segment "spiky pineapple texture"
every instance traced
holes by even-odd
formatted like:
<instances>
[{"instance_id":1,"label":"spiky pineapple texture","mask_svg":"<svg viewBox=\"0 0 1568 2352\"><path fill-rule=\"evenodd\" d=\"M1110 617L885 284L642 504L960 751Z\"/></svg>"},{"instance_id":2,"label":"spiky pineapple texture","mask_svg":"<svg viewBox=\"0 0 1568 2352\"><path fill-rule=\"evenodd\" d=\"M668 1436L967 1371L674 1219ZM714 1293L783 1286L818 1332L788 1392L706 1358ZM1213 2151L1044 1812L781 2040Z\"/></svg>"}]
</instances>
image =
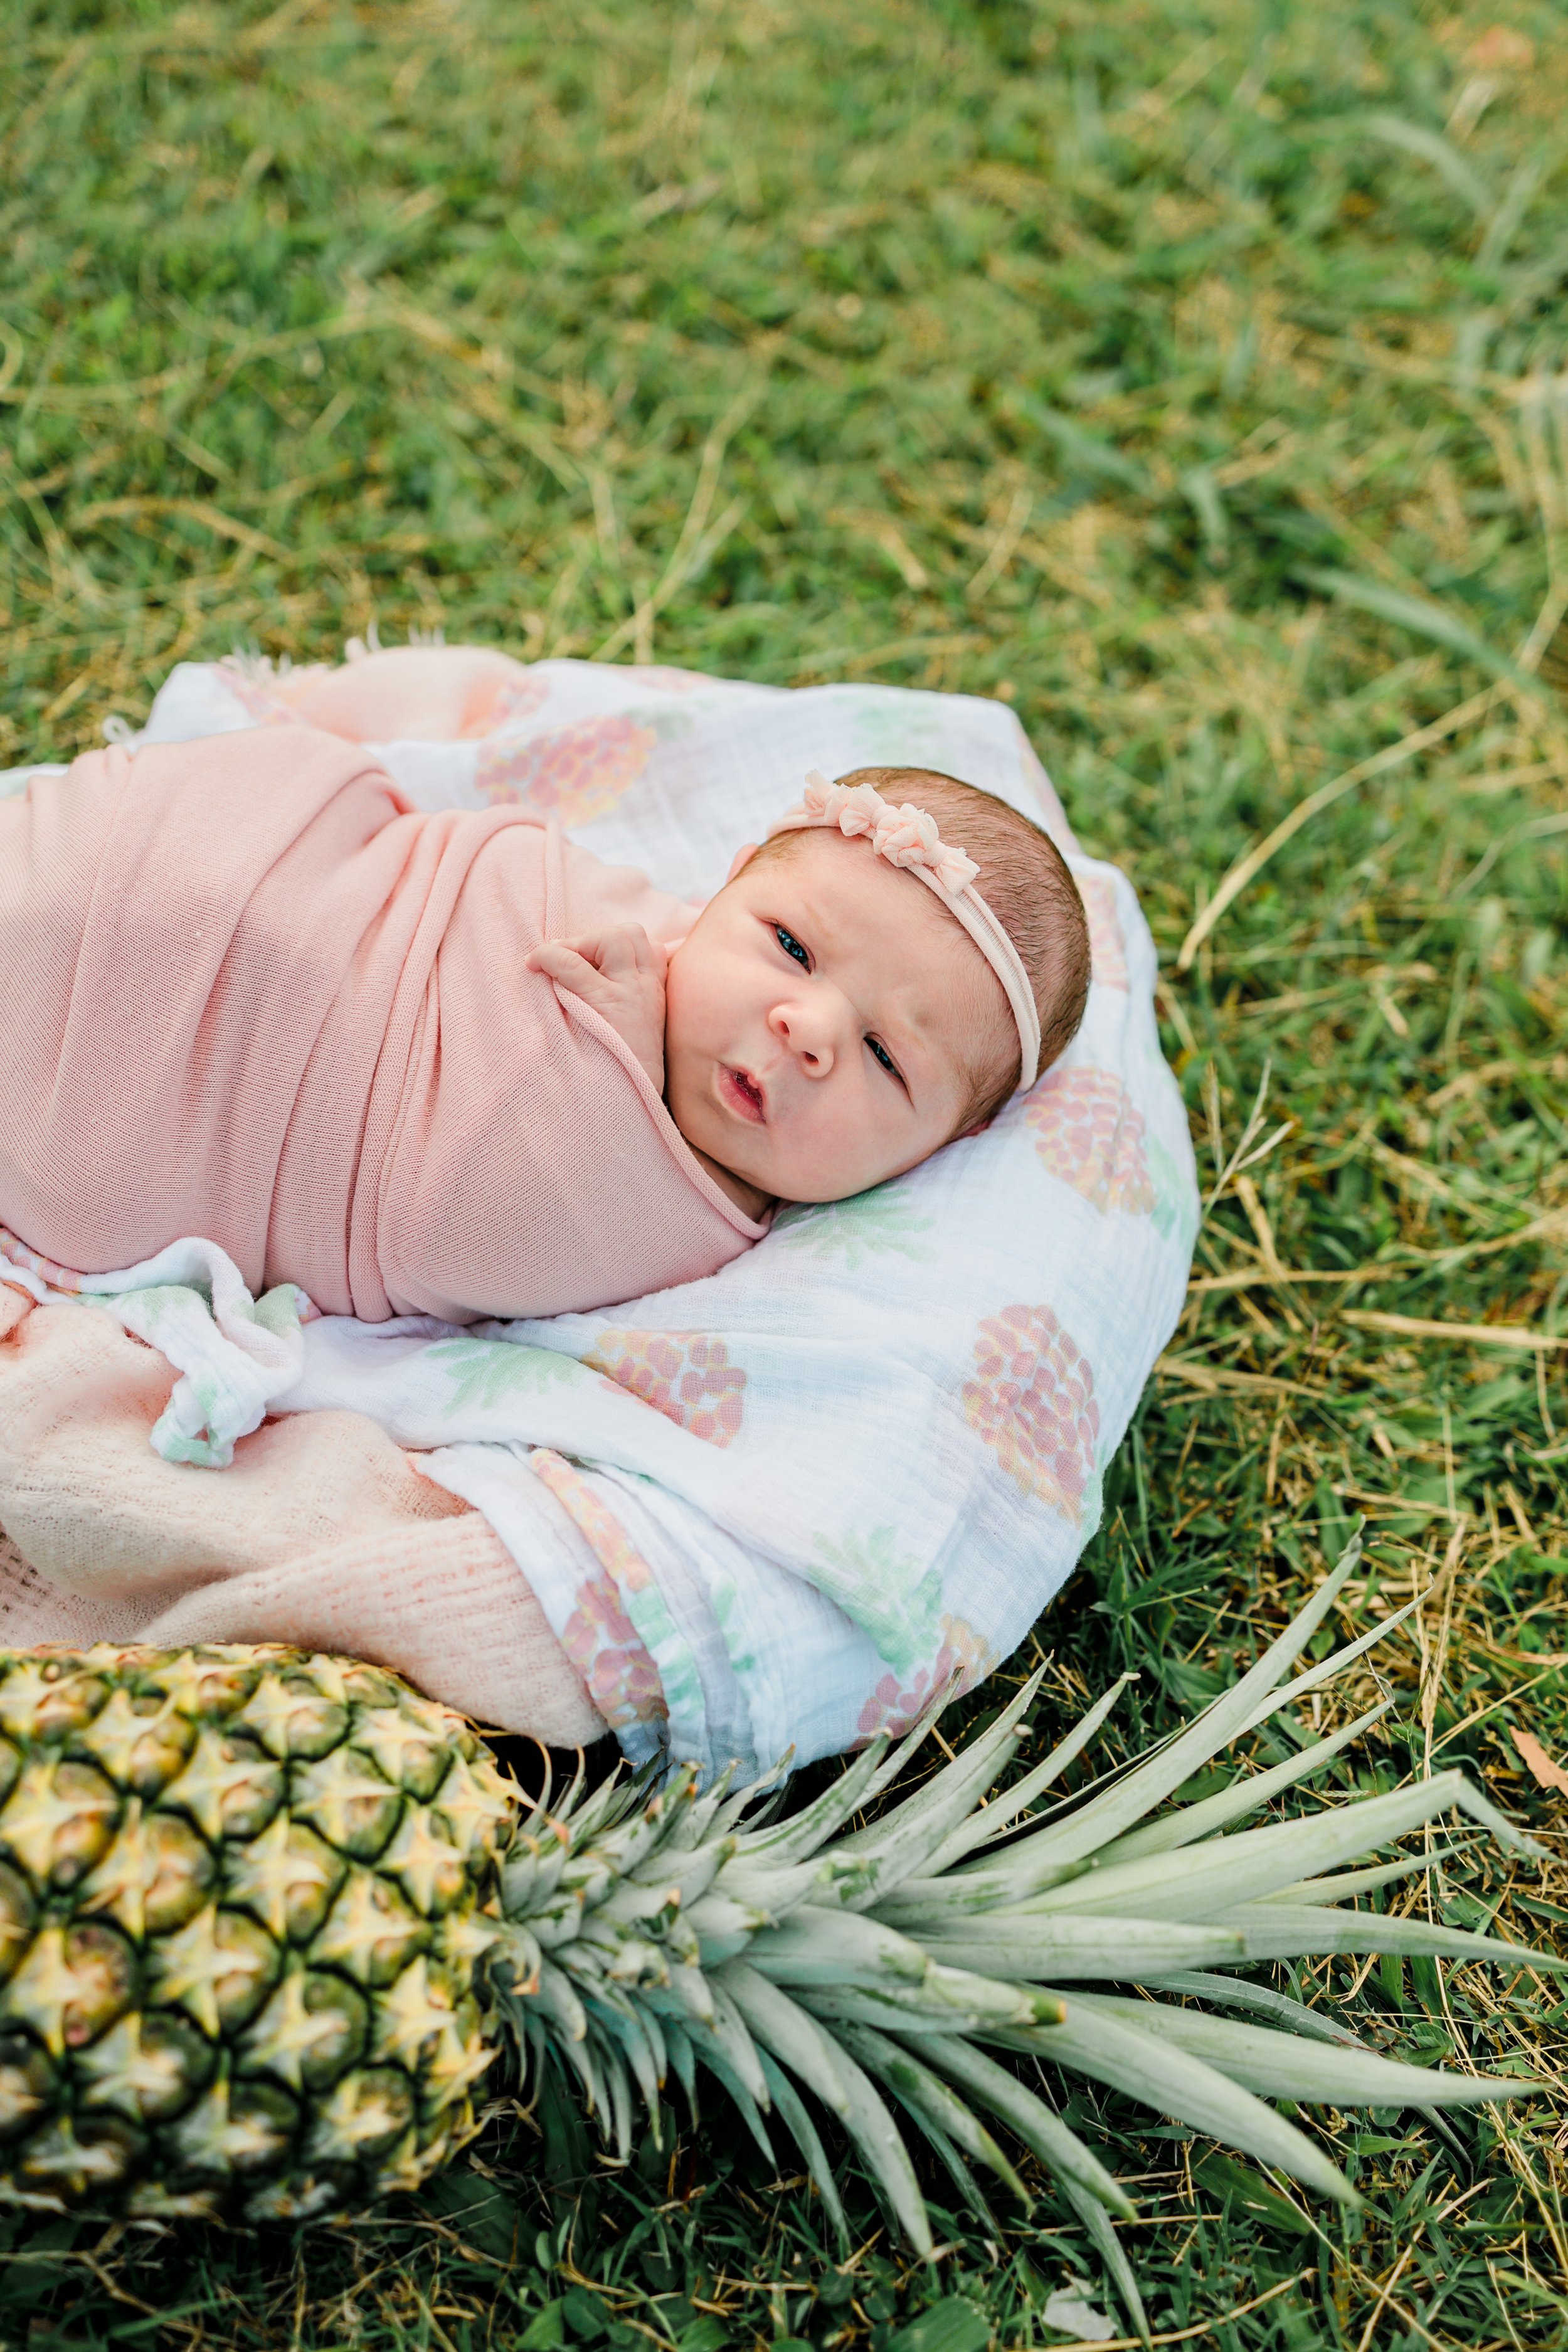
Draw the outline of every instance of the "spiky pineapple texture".
<instances>
[{"instance_id":1,"label":"spiky pineapple texture","mask_svg":"<svg viewBox=\"0 0 1568 2352\"><path fill-rule=\"evenodd\" d=\"M514 1815L515 1795L462 1719L373 1667L277 1649L197 1649L176 1653L101 1647L77 1654L0 1654L0 2137L11 2144L4 2195L26 2202L120 2206L134 2214L300 2215L416 2185L473 2130L472 2085L491 2061L474 1994L475 1965L502 1931L479 1916Z\"/></svg>"},{"instance_id":2,"label":"spiky pineapple texture","mask_svg":"<svg viewBox=\"0 0 1568 2352\"><path fill-rule=\"evenodd\" d=\"M276 1650L0 1656L0 2195L37 2201L277 2217L343 2210L423 2179L474 2129L472 2085L507 2045L529 2072L567 2066L619 2155L629 2153L637 2095L656 2116L670 2071L693 2098L699 2064L720 2080L770 2156L768 2114L791 2135L840 2229L839 2194L803 2087L843 2124L907 2238L930 2252L927 2211L892 2107L901 2109L983 2214L975 2165L1025 2193L988 2116L1043 2161L1098 2244L1138 2325L1137 2288L1108 2218L1134 2209L1098 2154L994 2053L1027 2054L1110 2085L1339 2200L1354 2195L1320 2143L1266 2102L1430 2105L1512 2096L1531 2085L1396 2064L1236 1969L1263 1960L1377 1950L1568 1966L1494 1940L1349 1906L1441 1853L1347 1869L1451 1808L1528 1846L1460 1773L1247 1831L1238 1822L1329 1761L1385 1708L1198 1803L1164 1808L1173 1792L1235 1738L1353 1664L1398 1618L1284 1683L1355 1564L1356 1548L1245 1677L1152 1753L1051 1809L1038 1801L1105 1720L1114 1690L1005 1795L979 1805L1018 1739L1038 1678L945 1768L856 1832L844 1825L882 1797L931 1719L892 1753L879 1739L814 1803L790 1817L679 1772L658 1793L627 1781L529 1807L462 1722L376 1669Z\"/></svg>"}]
</instances>

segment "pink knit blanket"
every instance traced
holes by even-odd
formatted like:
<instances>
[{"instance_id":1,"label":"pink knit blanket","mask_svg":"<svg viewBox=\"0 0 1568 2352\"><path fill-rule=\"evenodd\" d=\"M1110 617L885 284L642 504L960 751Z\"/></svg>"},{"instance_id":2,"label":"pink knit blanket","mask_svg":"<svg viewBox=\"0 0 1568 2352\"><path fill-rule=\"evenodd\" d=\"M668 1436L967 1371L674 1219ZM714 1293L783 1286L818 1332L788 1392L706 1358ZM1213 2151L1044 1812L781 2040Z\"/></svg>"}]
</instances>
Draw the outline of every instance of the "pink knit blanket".
<instances>
[{"instance_id":1,"label":"pink knit blanket","mask_svg":"<svg viewBox=\"0 0 1568 2352\"><path fill-rule=\"evenodd\" d=\"M86 756L0 810L0 1223L43 1256L87 1274L134 1265L186 1234L216 1241L255 1291L292 1280L323 1310L374 1321L414 1312L458 1320L588 1310L710 1275L761 1234L695 1161L636 1058L595 1012L521 965L530 946L581 926L595 868L624 900L626 884L521 807L419 812L360 745L294 726Z\"/></svg>"}]
</instances>

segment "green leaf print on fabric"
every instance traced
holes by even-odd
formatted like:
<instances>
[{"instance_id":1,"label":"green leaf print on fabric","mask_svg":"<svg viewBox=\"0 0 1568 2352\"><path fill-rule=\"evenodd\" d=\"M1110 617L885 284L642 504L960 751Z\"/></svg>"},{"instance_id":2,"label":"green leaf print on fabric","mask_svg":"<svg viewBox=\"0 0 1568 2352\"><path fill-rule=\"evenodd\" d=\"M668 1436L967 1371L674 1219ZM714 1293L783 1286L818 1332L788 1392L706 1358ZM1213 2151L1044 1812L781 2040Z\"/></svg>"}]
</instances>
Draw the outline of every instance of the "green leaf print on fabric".
<instances>
[{"instance_id":1,"label":"green leaf print on fabric","mask_svg":"<svg viewBox=\"0 0 1568 2352\"><path fill-rule=\"evenodd\" d=\"M122 1292L81 1292L87 1302L110 1305L133 1318L138 1333L156 1344L160 1331L168 1331L192 1316L210 1321L216 1310L210 1285L201 1283L153 1285ZM241 1297L229 1299L226 1308L280 1339L291 1337L300 1328L306 1301L305 1294L292 1283L282 1283L253 1301Z\"/></svg>"},{"instance_id":2,"label":"green leaf print on fabric","mask_svg":"<svg viewBox=\"0 0 1568 2352\"><path fill-rule=\"evenodd\" d=\"M720 1628L734 1675L741 1681L758 1673L759 1656L747 1637L747 1629L752 1618L752 1597L731 1575L719 1574L710 1585L710 1597L715 1620Z\"/></svg>"},{"instance_id":3,"label":"green leaf print on fabric","mask_svg":"<svg viewBox=\"0 0 1568 2352\"><path fill-rule=\"evenodd\" d=\"M429 1349L426 1361L453 1383L443 1410L450 1417L470 1409L488 1410L502 1406L513 1399L593 1379L575 1360L551 1349L499 1341L473 1339L437 1342Z\"/></svg>"},{"instance_id":4,"label":"green leaf print on fabric","mask_svg":"<svg viewBox=\"0 0 1568 2352\"><path fill-rule=\"evenodd\" d=\"M1146 1142L1147 1160L1157 1195L1152 1221L1163 1237L1175 1233L1180 1248L1189 1255L1195 1240L1199 1221L1198 1203L1190 1176L1157 1139L1150 1136Z\"/></svg>"},{"instance_id":5,"label":"green leaf print on fabric","mask_svg":"<svg viewBox=\"0 0 1568 2352\"><path fill-rule=\"evenodd\" d=\"M668 1720L689 1726L702 1723L705 1703L700 1670L687 1637L649 1567L588 1473L552 1449L540 1448L530 1454L530 1466L563 1505L601 1564L602 1575L579 1587L578 1602L561 1638L608 1720L636 1724L647 1730Z\"/></svg>"},{"instance_id":6,"label":"green leaf print on fabric","mask_svg":"<svg viewBox=\"0 0 1568 2352\"><path fill-rule=\"evenodd\" d=\"M893 700L884 689L875 689L850 703L846 714L858 757L852 764L942 768L946 731L934 710Z\"/></svg>"},{"instance_id":7,"label":"green leaf print on fabric","mask_svg":"<svg viewBox=\"0 0 1568 2352\"><path fill-rule=\"evenodd\" d=\"M836 1542L819 1535L813 1540L813 1550L828 1570L818 1579L821 1589L873 1640L881 1657L901 1676L930 1664L941 1641L942 1580L934 1567L920 1575L920 1560L896 1552L897 1530L880 1527L865 1534L849 1533Z\"/></svg>"},{"instance_id":8,"label":"green leaf print on fabric","mask_svg":"<svg viewBox=\"0 0 1568 2352\"><path fill-rule=\"evenodd\" d=\"M87 1303L101 1303L132 1321L137 1335L154 1346L160 1344L160 1333L171 1333L171 1328L195 1311L210 1316L211 1303L205 1292L190 1286L151 1286L114 1299L88 1298Z\"/></svg>"},{"instance_id":9,"label":"green leaf print on fabric","mask_svg":"<svg viewBox=\"0 0 1568 2352\"><path fill-rule=\"evenodd\" d=\"M207 1469L220 1470L228 1466L233 1458L233 1441L210 1434L219 1416L226 1399L221 1382L190 1373L186 1382L200 1414L203 1428L210 1433L190 1435L182 1428L175 1403L172 1401L155 1424L152 1438L155 1447L165 1460Z\"/></svg>"},{"instance_id":10,"label":"green leaf print on fabric","mask_svg":"<svg viewBox=\"0 0 1568 2352\"><path fill-rule=\"evenodd\" d=\"M933 1230L933 1219L916 1216L895 1183L889 1183L834 1203L794 1205L773 1220L773 1239L806 1250L821 1260L837 1260L852 1272L871 1260L897 1255L917 1263L932 1261L936 1254L933 1245L921 1238Z\"/></svg>"},{"instance_id":11,"label":"green leaf print on fabric","mask_svg":"<svg viewBox=\"0 0 1568 2352\"><path fill-rule=\"evenodd\" d=\"M300 1325L305 1302L305 1294L293 1283L283 1283L268 1291L253 1303L249 1319L280 1338L286 1337Z\"/></svg>"},{"instance_id":12,"label":"green leaf print on fabric","mask_svg":"<svg viewBox=\"0 0 1568 2352\"><path fill-rule=\"evenodd\" d=\"M205 1469L226 1468L233 1457L232 1399L219 1372L211 1366L193 1365L174 1388L152 1433L152 1444L163 1459ZM192 1322L211 1323L205 1294L185 1286L156 1286L118 1300L89 1300L113 1312L130 1332L153 1347L178 1346L182 1331L188 1336Z\"/></svg>"}]
</instances>

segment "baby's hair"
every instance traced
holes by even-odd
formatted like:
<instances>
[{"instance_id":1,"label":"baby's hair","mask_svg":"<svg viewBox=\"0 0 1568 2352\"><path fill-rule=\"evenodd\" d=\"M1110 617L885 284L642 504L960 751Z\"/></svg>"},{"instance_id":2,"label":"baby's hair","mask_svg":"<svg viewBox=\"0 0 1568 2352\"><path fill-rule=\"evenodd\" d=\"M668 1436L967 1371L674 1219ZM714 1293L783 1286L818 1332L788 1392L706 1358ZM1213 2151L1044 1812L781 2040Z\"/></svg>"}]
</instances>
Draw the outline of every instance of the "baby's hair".
<instances>
[{"instance_id":1,"label":"baby's hair","mask_svg":"<svg viewBox=\"0 0 1568 2352\"><path fill-rule=\"evenodd\" d=\"M834 780L848 786L868 782L892 803L912 803L934 818L944 844L962 848L978 866L974 885L1014 942L1033 988L1041 1030L1040 1072L1050 1066L1075 1036L1083 1017L1091 971L1088 922L1077 885L1059 850L1040 826L994 796L941 772L910 767L865 767ZM988 1122L1005 1103L1019 1081L1019 1055L1015 1049L999 1073L995 1064L975 1072L973 1093L954 1131L964 1132ZM804 836L793 831L773 836L760 855L787 854Z\"/></svg>"}]
</instances>

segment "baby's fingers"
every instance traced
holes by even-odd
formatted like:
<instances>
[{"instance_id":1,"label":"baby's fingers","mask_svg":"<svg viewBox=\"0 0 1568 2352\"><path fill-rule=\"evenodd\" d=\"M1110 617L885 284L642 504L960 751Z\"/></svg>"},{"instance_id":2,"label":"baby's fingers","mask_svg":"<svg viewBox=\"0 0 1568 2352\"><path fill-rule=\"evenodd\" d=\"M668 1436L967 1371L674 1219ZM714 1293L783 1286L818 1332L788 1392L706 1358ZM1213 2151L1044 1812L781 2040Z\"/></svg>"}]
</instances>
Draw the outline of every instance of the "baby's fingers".
<instances>
[{"instance_id":1,"label":"baby's fingers","mask_svg":"<svg viewBox=\"0 0 1568 2352\"><path fill-rule=\"evenodd\" d=\"M656 1087L662 1090L664 1009L663 959L655 963L656 949L641 928L626 927L595 937L544 941L527 952L524 967L550 978L557 988L576 996L606 1021L636 1057Z\"/></svg>"},{"instance_id":2,"label":"baby's fingers","mask_svg":"<svg viewBox=\"0 0 1568 2352\"><path fill-rule=\"evenodd\" d=\"M668 950L640 925L627 925L609 929L590 941L579 941L604 972L624 974L650 974L662 979L668 961Z\"/></svg>"},{"instance_id":3,"label":"baby's fingers","mask_svg":"<svg viewBox=\"0 0 1568 2352\"><path fill-rule=\"evenodd\" d=\"M606 976L622 977L650 972L661 978L667 957L640 925L625 925L545 943L552 947L568 947Z\"/></svg>"},{"instance_id":4,"label":"baby's fingers","mask_svg":"<svg viewBox=\"0 0 1568 2352\"><path fill-rule=\"evenodd\" d=\"M540 973L562 983L591 1002L596 993L605 993L605 982L597 966L568 941L557 940L542 942L524 956L524 969Z\"/></svg>"}]
</instances>

